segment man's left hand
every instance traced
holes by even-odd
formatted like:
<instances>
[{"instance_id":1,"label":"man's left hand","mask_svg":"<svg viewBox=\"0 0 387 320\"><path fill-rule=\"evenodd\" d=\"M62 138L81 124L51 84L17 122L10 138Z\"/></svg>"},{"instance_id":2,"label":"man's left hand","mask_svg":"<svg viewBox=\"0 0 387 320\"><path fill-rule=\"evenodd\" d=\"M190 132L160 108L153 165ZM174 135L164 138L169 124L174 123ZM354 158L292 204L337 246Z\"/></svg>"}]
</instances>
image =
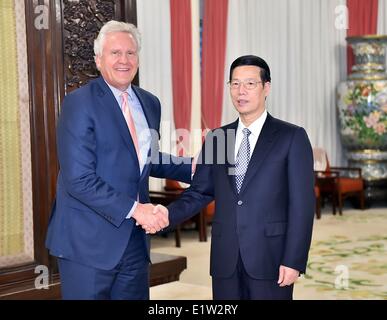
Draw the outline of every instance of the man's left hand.
<instances>
[{"instance_id":1,"label":"man's left hand","mask_svg":"<svg viewBox=\"0 0 387 320\"><path fill-rule=\"evenodd\" d=\"M285 266L281 265L279 269L279 278L277 283L282 287L286 286L291 285L298 279L299 275L299 271Z\"/></svg>"}]
</instances>

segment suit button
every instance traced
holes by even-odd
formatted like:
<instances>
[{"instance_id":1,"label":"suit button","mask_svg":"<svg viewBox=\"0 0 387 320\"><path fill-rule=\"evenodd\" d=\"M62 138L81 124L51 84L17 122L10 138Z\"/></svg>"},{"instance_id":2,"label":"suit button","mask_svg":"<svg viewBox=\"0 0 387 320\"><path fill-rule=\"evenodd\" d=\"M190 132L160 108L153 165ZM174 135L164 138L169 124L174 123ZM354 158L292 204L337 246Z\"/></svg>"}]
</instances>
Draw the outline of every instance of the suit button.
<instances>
[{"instance_id":1,"label":"suit button","mask_svg":"<svg viewBox=\"0 0 387 320\"><path fill-rule=\"evenodd\" d=\"M243 204L243 201L239 200L237 204L240 206Z\"/></svg>"}]
</instances>

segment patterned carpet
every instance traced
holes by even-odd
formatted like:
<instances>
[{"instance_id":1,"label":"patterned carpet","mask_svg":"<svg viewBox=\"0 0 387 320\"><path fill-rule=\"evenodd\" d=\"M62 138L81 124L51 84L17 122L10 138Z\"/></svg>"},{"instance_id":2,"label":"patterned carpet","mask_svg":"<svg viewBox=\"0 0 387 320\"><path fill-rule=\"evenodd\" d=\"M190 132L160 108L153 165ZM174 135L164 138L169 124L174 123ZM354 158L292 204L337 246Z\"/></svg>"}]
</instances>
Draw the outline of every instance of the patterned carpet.
<instances>
[{"instance_id":1,"label":"patterned carpet","mask_svg":"<svg viewBox=\"0 0 387 320\"><path fill-rule=\"evenodd\" d=\"M314 235L310 253L307 274L296 283L295 298L302 299L387 299L387 209L375 209L364 211L357 211L353 210L345 212L343 216L324 215L320 221L315 221Z\"/></svg>"},{"instance_id":2,"label":"patterned carpet","mask_svg":"<svg viewBox=\"0 0 387 320\"><path fill-rule=\"evenodd\" d=\"M363 211L357 210L345 210L342 216L333 216L328 212L324 212L321 220L315 220L313 238L309 259L307 274L298 280L295 287L294 298L298 300L351 299L387 299L387 208L378 208ZM183 232L182 248L175 248L172 234L166 239L155 237L152 241L152 249L156 252L188 256L188 268L182 273L180 281L151 288L151 299L211 299L211 280L208 273L209 261L209 242L198 242L196 231Z\"/></svg>"}]
</instances>

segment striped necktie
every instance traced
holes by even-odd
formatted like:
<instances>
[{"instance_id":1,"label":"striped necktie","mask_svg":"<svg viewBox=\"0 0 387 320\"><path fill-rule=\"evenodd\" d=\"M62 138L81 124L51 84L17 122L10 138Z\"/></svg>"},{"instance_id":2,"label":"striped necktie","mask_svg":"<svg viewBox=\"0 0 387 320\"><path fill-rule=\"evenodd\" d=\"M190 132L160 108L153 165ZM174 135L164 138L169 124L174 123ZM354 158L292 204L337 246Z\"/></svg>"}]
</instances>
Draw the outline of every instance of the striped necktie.
<instances>
[{"instance_id":1,"label":"striped necktie","mask_svg":"<svg viewBox=\"0 0 387 320\"><path fill-rule=\"evenodd\" d=\"M251 133L250 129L244 128L243 131L243 138L237 154L235 172L236 184L237 192L239 193L246 173L250 159L250 149L249 136Z\"/></svg>"},{"instance_id":2,"label":"striped necktie","mask_svg":"<svg viewBox=\"0 0 387 320\"><path fill-rule=\"evenodd\" d=\"M135 126L133 118L130 111L128 100L128 93L124 91L121 95L122 101L122 111L128 127L135 147L138 159L140 160L140 155L139 151L138 140Z\"/></svg>"}]
</instances>

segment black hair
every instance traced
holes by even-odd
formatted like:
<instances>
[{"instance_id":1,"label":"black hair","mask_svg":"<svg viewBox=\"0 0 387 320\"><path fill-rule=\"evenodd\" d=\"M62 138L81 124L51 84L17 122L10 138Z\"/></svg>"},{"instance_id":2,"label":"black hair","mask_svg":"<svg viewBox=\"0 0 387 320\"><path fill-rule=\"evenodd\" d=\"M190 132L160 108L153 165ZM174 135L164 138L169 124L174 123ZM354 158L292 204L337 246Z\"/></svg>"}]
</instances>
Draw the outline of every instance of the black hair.
<instances>
[{"instance_id":1,"label":"black hair","mask_svg":"<svg viewBox=\"0 0 387 320\"><path fill-rule=\"evenodd\" d=\"M267 63L261 58L257 56L253 55L247 55L239 57L231 63L229 79L231 82L233 70L237 67L248 65L256 66L260 68L260 76L263 83L270 82L271 82L270 69Z\"/></svg>"}]
</instances>

